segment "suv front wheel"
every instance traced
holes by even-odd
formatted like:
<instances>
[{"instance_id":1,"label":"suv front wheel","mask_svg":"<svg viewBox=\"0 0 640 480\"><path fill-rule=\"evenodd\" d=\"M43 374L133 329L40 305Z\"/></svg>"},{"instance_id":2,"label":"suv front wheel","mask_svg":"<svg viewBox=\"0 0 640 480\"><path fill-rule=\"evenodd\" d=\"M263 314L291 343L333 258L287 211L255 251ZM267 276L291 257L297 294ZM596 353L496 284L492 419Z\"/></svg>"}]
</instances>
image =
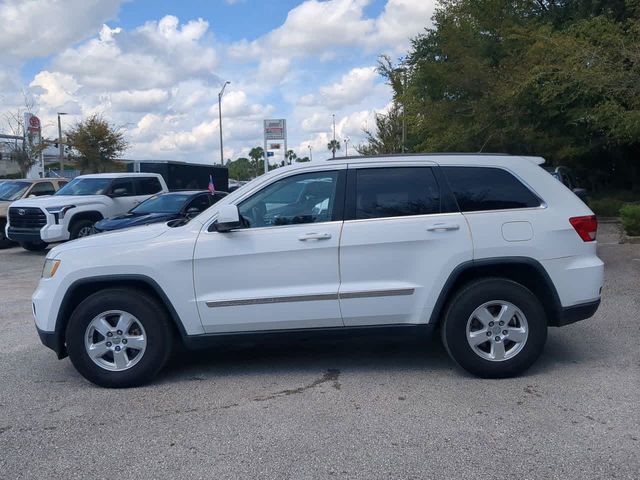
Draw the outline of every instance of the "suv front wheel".
<instances>
[{"instance_id":1,"label":"suv front wheel","mask_svg":"<svg viewBox=\"0 0 640 480\"><path fill-rule=\"evenodd\" d=\"M117 388L138 386L148 382L160 371L167 361L171 352L172 336L169 320L166 310L152 297L142 292L114 288L98 291L84 300L73 312L66 329L66 341L68 353L71 361L76 368L86 379L100 386Z\"/></svg>"},{"instance_id":2,"label":"suv front wheel","mask_svg":"<svg viewBox=\"0 0 640 480\"><path fill-rule=\"evenodd\" d=\"M442 328L442 340L450 356L464 369L475 375L486 378L502 378L518 375L532 365L541 353L547 337L547 325L545 312L540 302L532 292L522 285L510 280L498 278L488 278L471 282L460 289L453 297L447 307Z\"/></svg>"}]
</instances>

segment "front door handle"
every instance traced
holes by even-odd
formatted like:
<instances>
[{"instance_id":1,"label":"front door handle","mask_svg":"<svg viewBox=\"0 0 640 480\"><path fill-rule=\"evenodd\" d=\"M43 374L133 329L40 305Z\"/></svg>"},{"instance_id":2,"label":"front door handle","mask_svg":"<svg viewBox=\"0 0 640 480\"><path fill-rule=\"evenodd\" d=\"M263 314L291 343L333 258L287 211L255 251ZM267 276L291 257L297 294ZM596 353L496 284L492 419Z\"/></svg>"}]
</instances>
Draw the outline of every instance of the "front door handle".
<instances>
[{"instance_id":1,"label":"front door handle","mask_svg":"<svg viewBox=\"0 0 640 480\"><path fill-rule=\"evenodd\" d=\"M314 233L309 233L298 236L298 240L302 241L315 240L324 240L332 238L330 233L320 233L312 232Z\"/></svg>"},{"instance_id":2,"label":"front door handle","mask_svg":"<svg viewBox=\"0 0 640 480\"><path fill-rule=\"evenodd\" d=\"M460 227L459 224L447 223L436 223L427 228L427 231L433 232L444 231L448 231L459 230Z\"/></svg>"}]
</instances>

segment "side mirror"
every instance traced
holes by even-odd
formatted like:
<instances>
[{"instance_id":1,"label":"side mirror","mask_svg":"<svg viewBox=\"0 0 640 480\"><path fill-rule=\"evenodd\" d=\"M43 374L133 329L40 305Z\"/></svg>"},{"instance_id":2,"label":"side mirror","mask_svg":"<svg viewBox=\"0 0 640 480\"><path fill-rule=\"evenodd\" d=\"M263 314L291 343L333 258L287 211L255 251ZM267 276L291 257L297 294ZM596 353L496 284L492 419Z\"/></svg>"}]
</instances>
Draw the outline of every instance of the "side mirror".
<instances>
[{"instance_id":1,"label":"side mirror","mask_svg":"<svg viewBox=\"0 0 640 480\"><path fill-rule=\"evenodd\" d=\"M113 190L110 196L113 197L122 197L127 195L128 191L126 188L120 187L122 188L117 188Z\"/></svg>"},{"instance_id":2,"label":"side mirror","mask_svg":"<svg viewBox=\"0 0 640 480\"><path fill-rule=\"evenodd\" d=\"M218 212L218 216L216 221L213 225L216 231L221 232L227 232L232 230L241 226L240 217L238 209L236 205L225 205L221 206Z\"/></svg>"}]
</instances>

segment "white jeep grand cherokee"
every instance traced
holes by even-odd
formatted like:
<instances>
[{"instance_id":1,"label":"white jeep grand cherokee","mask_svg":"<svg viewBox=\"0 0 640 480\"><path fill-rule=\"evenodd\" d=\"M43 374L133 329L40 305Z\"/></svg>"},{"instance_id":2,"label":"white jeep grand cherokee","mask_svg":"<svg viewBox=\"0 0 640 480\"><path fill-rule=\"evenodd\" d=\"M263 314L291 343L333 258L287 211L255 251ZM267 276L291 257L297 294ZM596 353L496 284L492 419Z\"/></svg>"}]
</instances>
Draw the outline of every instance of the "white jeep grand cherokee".
<instances>
[{"instance_id":1,"label":"white jeep grand cherokee","mask_svg":"<svg viewBox=\"0 0 640 480\"><path fill-rule=\"evenodd\" d=\"M95 222L107 218L123 214L154 194L169 191L161 175L150 173L109 173L78 176L51 196L40 198L29 198L16 201L10 205L6 233L9 239L20 243L22 247L28 250L44 250L48 243L66 241L89 235Z\"/></svg>"},{"instance_id":2,"label":"white jeep grand cherokee","mask_svg":"<svg viewBox=\"0 0 640 480\"><path fill-rule=\"evenodd\" d=\"M237 190L189 222L153 225L85 238L56 247L47 255L40 284L33 296L33 311L41 340L61 358L67 355L80 373L94 383L109 387L136 386L148 381L164 367L176 338L188 347L207 346L220 337L292 333L297 332L357 332L370 327L391 327L413 333L439 327L447 351L458 364L475 375L494 378L517 375L531 365L543 350L548 326L560 326L591 317L599 306L604 266L596 254L596 218L586 205L539 166L544 159L494 155L405 155L373 158L360 157L302 164L272 171Z\"/></svg>"}]
</instances>

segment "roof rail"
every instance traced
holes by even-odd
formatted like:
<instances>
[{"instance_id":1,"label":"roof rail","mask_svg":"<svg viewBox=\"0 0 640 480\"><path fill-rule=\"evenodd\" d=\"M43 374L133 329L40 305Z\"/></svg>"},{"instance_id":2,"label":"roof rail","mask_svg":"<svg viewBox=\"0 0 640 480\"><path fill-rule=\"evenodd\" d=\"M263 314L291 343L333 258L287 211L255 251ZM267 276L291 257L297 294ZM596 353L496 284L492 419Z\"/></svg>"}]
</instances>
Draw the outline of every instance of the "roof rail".
<instances>
[{"instance_id":1,"label":"roof rail","mask_svg":"<svg viewBox=\"0 0 640 480\"><path fill-rule=\"evenodd\" d=\"M473 156L519 156L514 154L504 153L474 152L435 152L415 153L410 153L377 154L373 155L360 155L344 156L332 158L328 158L327 161L351 159L381 158L415 156L458 156L462 155Z\"/></svg>"}]
</instances>

